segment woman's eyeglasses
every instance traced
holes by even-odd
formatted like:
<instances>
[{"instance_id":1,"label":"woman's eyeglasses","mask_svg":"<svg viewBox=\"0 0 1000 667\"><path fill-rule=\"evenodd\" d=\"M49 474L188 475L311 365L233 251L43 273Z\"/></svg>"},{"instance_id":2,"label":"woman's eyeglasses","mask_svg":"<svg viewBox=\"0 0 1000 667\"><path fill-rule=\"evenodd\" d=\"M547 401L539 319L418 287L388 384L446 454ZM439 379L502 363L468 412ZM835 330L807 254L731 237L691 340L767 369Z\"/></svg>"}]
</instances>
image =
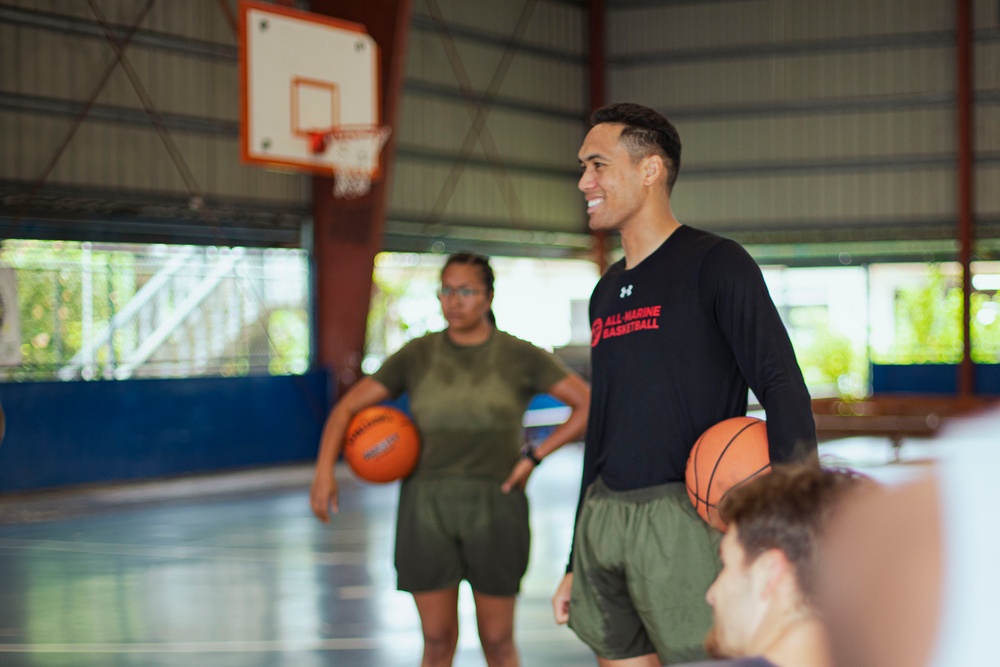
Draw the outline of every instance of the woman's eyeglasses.
<instances>
[{"instance_id":1,"label":"woman's eyeglasses","mask_svg":"<svg viewBox=\"0 0 1000 667\"><path fill-rule=\"evenodd\" d=\"M460 288L442 287L437 292L439 298L446 298L456 296L465 299L482 293L486 290L469 288L465 287Z\"/></svg>"}]
</instances>

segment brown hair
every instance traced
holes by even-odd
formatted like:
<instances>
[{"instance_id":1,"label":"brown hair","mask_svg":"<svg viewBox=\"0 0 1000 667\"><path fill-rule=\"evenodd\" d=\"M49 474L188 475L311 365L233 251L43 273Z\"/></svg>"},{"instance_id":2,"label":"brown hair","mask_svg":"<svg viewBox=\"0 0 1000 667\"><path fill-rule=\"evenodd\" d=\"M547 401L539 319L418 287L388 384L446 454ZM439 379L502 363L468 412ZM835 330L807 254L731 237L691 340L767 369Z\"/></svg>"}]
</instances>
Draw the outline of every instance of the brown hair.
<instances>
[{"instance_id":1,"label":"brown hair","mask_svg":"<svg viewBox=\"0 0 1000 667\"><path fill-rule=\"evenodd\" d=\"M826 469L812 463L774 465L772 472L732 489L720 503L720 515L726 523L737 527L737 538L745 553L747 562L752 562L765 551L778 548L792 564L804 601L811 602L815 595L819 542L840 499L869 481L865 476L847 469Z\"/></svg>"}]
</instances>

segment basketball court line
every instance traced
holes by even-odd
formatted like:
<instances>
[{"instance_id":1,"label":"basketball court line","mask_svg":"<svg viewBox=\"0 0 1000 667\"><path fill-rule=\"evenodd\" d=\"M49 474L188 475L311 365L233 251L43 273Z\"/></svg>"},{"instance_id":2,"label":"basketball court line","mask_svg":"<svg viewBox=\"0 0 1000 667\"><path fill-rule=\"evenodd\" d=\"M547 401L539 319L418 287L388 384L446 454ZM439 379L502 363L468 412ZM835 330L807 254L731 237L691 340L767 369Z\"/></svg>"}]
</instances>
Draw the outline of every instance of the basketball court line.
<instances>
[{"instance_id":1,"label":"basketball court line","mask_svg":"<svg viewBox=\"0 0 1000 667\"><path fill-rule=\"evenodd\" d=\"M188 654L211 653L258 653L324 651L359 651L385 649L390 648L394 651L419 651L423 645L421 633L417 630L392 632L392 636L353 638L255 640L207 642L162 642L62 643L0 643L0 653L41 654L59 653L82 654ZM535 644L577 642L568 629L561 627L554 627L550 629L517 629L518 643ZM478 646L477 640L468 642L469 647Z\"/></svg>"},{"instance_id":2,"label":"basketball court line","mask_svg":"<svg viewBox=\"0 0 1000 667\"><path fill-rule=\"evenodd\" d=\"M259 640L216 642L111 643L86 643L74 644L66 643L0 644L0 653L63 653L86 654L157 654L242 653L324 651L371 650L385 647L391 642L371 638L335 638L331 639L275 640ZM423 645L419 632L400 633L401 637L393 636L391 641L393 648L398 647L401 642L411 643L418 648Z\"/></svg>"},{"instance_id":3,"label":"basketball court line","mask_svg":"<svg viewBox=\"0 0 1000 667\"><path fill-rule=\"evenodd\" d=\"M39 540L20 538L0 538L0 549L32 550L65 553L83 553L98 555L145 557L156 560L170 559L259 562L286 562L290 557L287 549L234 548L230 547L152 545L135 545L71 541ZM370 566L370 554L355 552L327 552L303 549L299 555L313 563L328 566Z\"/></svg>"}]
</instances>

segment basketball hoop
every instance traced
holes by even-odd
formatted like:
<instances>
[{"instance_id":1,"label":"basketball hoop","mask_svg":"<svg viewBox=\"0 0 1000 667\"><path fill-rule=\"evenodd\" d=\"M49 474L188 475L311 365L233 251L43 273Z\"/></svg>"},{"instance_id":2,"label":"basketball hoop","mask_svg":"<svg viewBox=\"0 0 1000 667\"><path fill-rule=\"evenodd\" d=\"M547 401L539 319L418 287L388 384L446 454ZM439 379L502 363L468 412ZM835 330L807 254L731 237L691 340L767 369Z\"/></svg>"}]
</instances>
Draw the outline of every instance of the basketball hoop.
<instances>
[{"instance_id":1,"label":"basketball hoop","mask_svg":"<svg viewBox=\"0 0 1000 667\"><path fill-rule=\"evenodd\" d=\"M384 126L354 125L356 126L339 126L325 132L314 132L310 134L310 146L314 154L327 153L327 157L333 165L334 177L333 193L335 197L352 199L366 195L370 190L372 178L379 170L379 155L391 132L391 128Z\"/></svg>"}]
</instances>

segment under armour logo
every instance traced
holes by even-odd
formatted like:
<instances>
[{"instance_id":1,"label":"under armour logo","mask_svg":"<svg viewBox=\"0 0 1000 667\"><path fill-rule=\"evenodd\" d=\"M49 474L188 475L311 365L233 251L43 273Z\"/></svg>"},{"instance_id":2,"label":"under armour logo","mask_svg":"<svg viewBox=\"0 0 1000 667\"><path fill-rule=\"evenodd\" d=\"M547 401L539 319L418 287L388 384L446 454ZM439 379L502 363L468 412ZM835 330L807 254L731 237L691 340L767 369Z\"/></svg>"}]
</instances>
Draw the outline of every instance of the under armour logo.
<instances>
[{"instance_id":1,"label":"under armour logo","mask_svg":"<svg viewBox=\"0 0 1000 667\"><path fill-rule=\"evenodd\" d=\"M620 293L620 298L623 299L632 294L633 285L629 284L628 286L621 288Z\"/></svg>"}]
</instances>

